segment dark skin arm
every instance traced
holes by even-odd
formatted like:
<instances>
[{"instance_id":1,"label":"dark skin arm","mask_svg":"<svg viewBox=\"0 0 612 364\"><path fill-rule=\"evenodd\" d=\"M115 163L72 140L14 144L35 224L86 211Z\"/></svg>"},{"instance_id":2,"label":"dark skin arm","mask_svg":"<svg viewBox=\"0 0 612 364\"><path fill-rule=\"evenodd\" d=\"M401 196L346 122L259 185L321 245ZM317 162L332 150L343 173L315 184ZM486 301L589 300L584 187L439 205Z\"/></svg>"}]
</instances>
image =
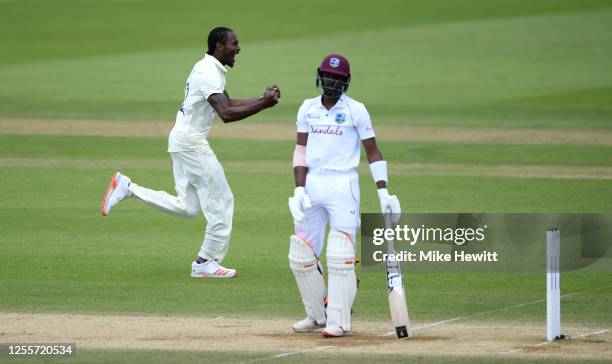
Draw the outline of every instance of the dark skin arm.
<instances>
[{"instance_id":1,"label":"dark skin arm","mask_svg":"<svg viewBox=\"0 0 612 364\"><path fill-rule=\"evenodd\" d=\"M375 137L367 139L362 140L362 143L366 152L367 157L369 164L377 161L383 160L382 154L378 148L376 142ZM386 182L381 180L376 182L377 189L386 188Z\"/></svg>"},{"instance_id":2,"label":"dark skin arm","mask_svg":"<svg viewBox=\"0 0 612 364\"><path fill-rule=\"evenodd\" d=\"M227 91L223 92L229 101L229 105L232 107L241 106L248 106L257 102L260 97L256 97L248 99L231 99Z\"/></svg>"},{"instance_id":3,"label":"dark skin arm","mask_svg":"<svg viewBox=\"0 0 612 364\"><path fill-rule=\"evenodd\" d=\"M241 120L257 113L264 109L274 106L278 101L279 92L272 90L265 93L260 99L260 97L248 100L232 100L231 102L226 93L222 93L212 94L207 100L222 120L226 123Z\"/></svg>"},{"instance_id":4,"label":"dark skin arm","mask_svg":"<svg viewBox=\"0 0 612 364\"><path fill-rule=\"evenodd\" d=\"M234 107L235 106L246 106L257 103L257 101L261 98L260 96L248 99L234 99L230 98L230 97L226 90L224 90L225 97L226 96L229 100L230 106ZM266 92L272 91L276 89L278 94L277 99L281 97L280 90L277 85L272 85L274 86L268 87L266 88Z\"/></svg>"},{"instance_id":5,"label":"dark skin arm","mask_svg":"<svg viewBox=\"0 0 612 364\"><path fill-rule=\"evenodd\" d=\"M296 187L303 187L305 186L307 171L308 173L308 168L303 166L297 166L293 168L294 174ZM308 133L297 133L297 144L302 146L306 146L308 138Z\"/></svg>"}]
</instances>

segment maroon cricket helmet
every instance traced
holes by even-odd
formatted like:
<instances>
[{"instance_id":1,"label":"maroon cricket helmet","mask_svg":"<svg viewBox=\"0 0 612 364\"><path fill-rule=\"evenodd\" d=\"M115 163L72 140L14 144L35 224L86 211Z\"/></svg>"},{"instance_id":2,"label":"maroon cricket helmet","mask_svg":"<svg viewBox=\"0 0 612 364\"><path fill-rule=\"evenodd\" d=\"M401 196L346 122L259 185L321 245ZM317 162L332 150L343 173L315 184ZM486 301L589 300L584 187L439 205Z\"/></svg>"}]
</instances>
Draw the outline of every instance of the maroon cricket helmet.
<instances>
[{"instance_id":1,"label":"maroon cricket helmet","mask_svg":"<svg viewBox=\"0 0 612 364\"><path fill-rule=\"evenodd\" d=\"M337 54L330 54L324 58L318 70L320 72L325 72L342 76L350 80L350 65L348 60L344 56Z\"/></svg>"}]
</instances>

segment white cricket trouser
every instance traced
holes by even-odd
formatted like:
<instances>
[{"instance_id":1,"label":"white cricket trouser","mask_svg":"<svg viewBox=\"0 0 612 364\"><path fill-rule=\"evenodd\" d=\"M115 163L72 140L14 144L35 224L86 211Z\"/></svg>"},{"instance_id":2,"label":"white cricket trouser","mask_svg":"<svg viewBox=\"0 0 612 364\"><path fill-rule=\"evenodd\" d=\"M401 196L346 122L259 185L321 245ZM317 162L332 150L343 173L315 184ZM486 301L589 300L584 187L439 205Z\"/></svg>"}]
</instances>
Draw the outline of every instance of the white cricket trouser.
<instances>
[{"instance_id":1,"label":"white cricket trouser","mask_svg":"<svg viewBox=\"0 0 612 364\"><path fill-rule=\"evenodd\" d=\"M360 218L359 213L360 201L359 178L356 171L342 172L317 172L309 171L306 180L305 190L312 203L312 207L305 212L305 222L295 222L295 234L311 245L317 257L320 256L324 243L326 226L329 221L331 229L339 231L349 235L354 244L355 241L356 230L360 225Z\"/></svg>"},{"instance_id":2,"label":"white cricket trouser","mask_svg":"<svg viewBox=\"0 0 612 364\"><path fill-rule=\"evenodd\" d=\"M173 196L163 191L156 191L131 183L130 190L136 198L167 213L182 217L193 217L198 215L201 208L207 221L203 242L198 255L206 259L222 261L228 250L232 225L234 200L222 167L210 147L206 147L201 150L176 152L170 153L173 161L173 171L177 196Z\"/></svg>"}]
</instances>

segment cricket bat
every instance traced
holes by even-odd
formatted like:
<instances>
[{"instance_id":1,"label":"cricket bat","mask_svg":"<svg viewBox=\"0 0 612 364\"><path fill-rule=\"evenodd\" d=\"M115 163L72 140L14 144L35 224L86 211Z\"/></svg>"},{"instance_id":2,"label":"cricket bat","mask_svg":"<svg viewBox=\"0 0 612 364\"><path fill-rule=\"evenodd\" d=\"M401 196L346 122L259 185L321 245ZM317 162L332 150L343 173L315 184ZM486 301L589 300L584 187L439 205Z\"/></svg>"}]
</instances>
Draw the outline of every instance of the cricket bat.
<instances>
[{"instance_id":1,"label":"cricket bat","mask_svg":"<svg viewBox=\"0 0 612 364\"><path fill-rule=\"evenodd\" d=\"M405 293L403 283L400 262L394 261L389 261L387 258L386 266L388 297L392 322L395 328L397 339L406 339L412 336ZM388 247L387 251L389 255L395 254L393 239L387 241ZM391 228L390 215L385 213L385 224L387 228Z\"/></svg>"}]
</instances>

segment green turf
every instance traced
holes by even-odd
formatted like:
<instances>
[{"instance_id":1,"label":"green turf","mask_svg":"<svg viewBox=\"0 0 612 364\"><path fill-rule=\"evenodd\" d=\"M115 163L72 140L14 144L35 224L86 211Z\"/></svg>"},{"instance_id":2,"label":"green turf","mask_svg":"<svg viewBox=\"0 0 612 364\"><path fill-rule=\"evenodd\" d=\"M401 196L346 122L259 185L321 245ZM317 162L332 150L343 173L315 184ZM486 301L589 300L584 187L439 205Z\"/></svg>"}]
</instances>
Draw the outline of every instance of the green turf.
<instances>
[{"instance_id":1,"label":"green turf","mask_svg":"<svg viewBox=\"0 0 612 364\"><path fill-rule=\"evenodd\" d=\"M239 32L244 40L251 41L326 35L330 33L347 33L369 29L379 29L470 20L562 13L611 7L605 0L541 0L530 5L518 0L509 0L494 2L482 0L457 0L450 6L443 0L430 1L426 4L417 1L385 0L372 7L367 1L351 2L351 7L342 1L331 3L320 0L311 1L307 4L290 4L277 0L266 0L256 5L246 0L240 0L221 5L207 4L193 0L172 4L162 1L120 1L106 0L87 4L74 0L56 1L52 4L36 0L18 1L2 0L0 4L2 10L0 26L7 57L0 60L1 64L28 62L62 58L88 57L107 54L127 53L192 46L203 46L208 29L221 24L229 25ZM308 20L316 19L319 24L330 26L312 27ZM338 14L342 14L342 21L338 23ZM273 24L263 21L274 18ZM324 6L327 11L319 11Z\"/></svg>"},{"instance_id":2,"label":"green turf","mask_svg":"<svg viewBox=\"0 0 612 364\"><path fill-rule=\"evenodd\" d=\"M541 96L529 97L521 99L516 99L509 103L509 105L522 107L526 110L540 110L544 112L548 112L561 114L563 113L598 114L596 113L604 114L610 111L612 107L612 87L597 87L567 92L553 93Z\"/></svg>"},{"instance_id":3,"label":"green turf","mask_svg":"<svg viewBox=\"0 0 612 364\"><path fill-rule=\"evenodd\" d=\"M527 126L610 127L612 118L610 106L612 75L609 59L612 54L612 11L610 2L575 0L539 2L463 0L449 6L445 2L383 1L372 7L367 2L326 4L326 8L343 8L341 21L330 11L322 15L314 4L293 6L275 0L252 6L240 1L224 6L222 11L210 11L198 2L169 5L161 1L147 2L147 11L139 17L142 1L118 2L108 1L85 5L77 1L54 1L53 5L40 1L0 2L0 38L4 45L0 62L0 116L17 116L172 120L183 97L183 84L192 65L202 54L205 34L214 23L234 23L243 45L235 70L230 71L227 88L234 97L246 97L261 93L266 84L277 83L284 89L279 106L254 117L258 120L293 122L297 108L304 98L314 96L314 69L324 54L333 51L343 52L352 60L353 80L349 94L365 102L375 120L390 123L466 123ZM321 27L310 27L314 18ZM275 21L261 23L264 16ZM33 22L38 26L22 29Z\"/></svg>"},{"instance_id":4,"label":"green turf","mask_svg":"<svg viewBox=\"0 0 612 364\"><path fill-rule=\"evenodd\" d=\"M297 354L275 357L281 353L226 352L218 351L196 352L192 351L136 350L93 350L85 349L81 350L77 348L77 354L72 357L63 358L57 357L44 360L39 358L31 359L19 359L13 358L4 360L0 357L0 362L15 363L28 362L46 362L71 364L75 362L84 363L131 363L135 364L146 363L246 363L252 362L304 364L313 363L339 363L339 354L330 350L322 350L322 352ZM452 356L414 355L410 359L426 364L437 363L460 364L468 363L481 364L503 364L520 362L537 363L558 363L560 358L538 358L471 356ZM387 354L349 354L342 352L342 361L360 364L395 363L405 363L407 360L406 356ZM563 359L562 363L608 363L604 360Z\"/></svg>"},{"instance_id":5,"label":"green turf","mask_svg":"<svg viewBox=\"0 0 612 364\"><path fill-rule=\"evenodd\" d=\"M191 220L175 219L134 201L123 202L108 219L99 216L99 201L113 169L95 164L102 158L133 163L124 172L143 185L172 192L173 184L169 166L154 169L138 168L138 159L168 160L163 139L92 138L42 136L4 136L0 154L1 158L80 158L91 163L78 168L5 167L0 185L0 225L4 253L0 258L0 309L26 311L133 312L219 315L223 314L300 316L295 285L286 260L288 236L293 228L285 199L292 191L292 172L263 173L227 170L228 179L236 197L235 226L228 264L240 268L240 277L229 282L212 281L203 282L188 278L189 263L199 248L204 221L202 217ZM562 212L592 211L609 212L612 194L611 181L464 177L394 176L391 190L400 196L405 211ZM542 280L540 276L423 274L410 278L407 285L414 303L414 319L425 320L475 314L495 308L537 300L542 297ZM387 318L383 272L363 274L355 309L358 317ZM611 323L606 303L612 294L612 288L576 297L575 309L568 303L567 320ZM278 160L277 153L249 154L246 149L256 150L257 142L245 142L241 150L236 141L219 140L216 144L220 159L249 161ZM612 276L600 273L564 274L564 293L612 285ZM514 311L501 311L486 316L492 319L542 320L543 303L523 310L519 317ZM370 177L365 174L362 179L362 211L377 211L377 201ZM291 144L279 142L278 149L288 156ZM473 295L483 287L489 287L475 304ZM402 149L401 145L389 144L387 150Z\"/></svg>"},{"instance_id":6,"label":"green turf","mask_svg":"<svg viewBox=\"0 0 612 364\"><path fill-rule=\"evenodd\" d=\"M612 166L612 146L528 145L462 144L440 143L418 143L380 142L380 148L386 159L398 163L415 163L489 165L542 165L565 166ZM135 161L134 166L141 160L154 161L170 161L166 138L81 137L29 135L0 135L0 156L9 157L112 160L115 154L109 154L108 149L119 151L122 161ZM211 145L221 161L242 161L254 150L258 151L256 161L273 161L286 162L289 172L291 167L288 161L292 154L295 143L291 141L258 141L221 139L211 141Z\"/></svg>"},{"instance_id":7,"label":"green turf","mask_svg":"<svg viewBox=\"0 0 612 364\"><path fill-rule=\"evenodd\" d=\"M375 124L438 124L462 126L612 129L612 3L607 0L484 0L426 1L410 0L352 1L288 3L280 0L249 1L241 0L220 4L192 0L179 2L154 1L0 0L0 119L16 117L165 120L170 124L183 97L183 85L193 63L203 54L206 32L215 25L232 25L240 38L242 51L228 77L227 90L235 98L257 95L269 84L278 82L284 93L279 105L254 117L247 122L267 121L292 124L302 99L315 96L314 71L321 58L331 51L344 53L351 61L353 78L349 94L366 104ZM293 227L286 203L293 184L290 165L293 141L211 140L212 145L223 164L236 199L234 229L227 265L239 268L239 277L226 282L190 279L189 266L201 243L204 219L180 220L131 200L121 204L108 219L99 216L99 202L117 161L122 170L142 185L173 192L172 176L165 138L126 138L4 135L0 132L0 311L264 316L298 318L304 314L287 260L288 237ZM400 197L405 212L612 212L612 180L515 178L464 176L391 175L390 189ZM531 274L484 274L410 273L405 276L412 318L418 322L464 317L468 320L545 324L544 277ZM480 144L426 143L381 143L381 149L390 163L550 166L612 166L612 147L584 145L500 145L485 141ZM612 273L564 272L562 282L563 297L563 323L597 327L611 326ZM80 350L76 362L190 362L202 359L202 353L163 351ZM354 308L356 319L389 319L383 273L360 273L361 283ZM278 353L212 353L205 354L207 361L221 362L261 360ZM379 209L370 175L361 175L363 213ZM322 352L275 358L273 362L337 362L337 358ZM423 362L512 362L517 358L427 357L415 358ZM403 362L406 357L365 355L346 357L355 363ZM233 167L238 162L288 167L266 172ZM515 308L508 307L534 301L539 302Z\"/></svg>"}]
</instances>

